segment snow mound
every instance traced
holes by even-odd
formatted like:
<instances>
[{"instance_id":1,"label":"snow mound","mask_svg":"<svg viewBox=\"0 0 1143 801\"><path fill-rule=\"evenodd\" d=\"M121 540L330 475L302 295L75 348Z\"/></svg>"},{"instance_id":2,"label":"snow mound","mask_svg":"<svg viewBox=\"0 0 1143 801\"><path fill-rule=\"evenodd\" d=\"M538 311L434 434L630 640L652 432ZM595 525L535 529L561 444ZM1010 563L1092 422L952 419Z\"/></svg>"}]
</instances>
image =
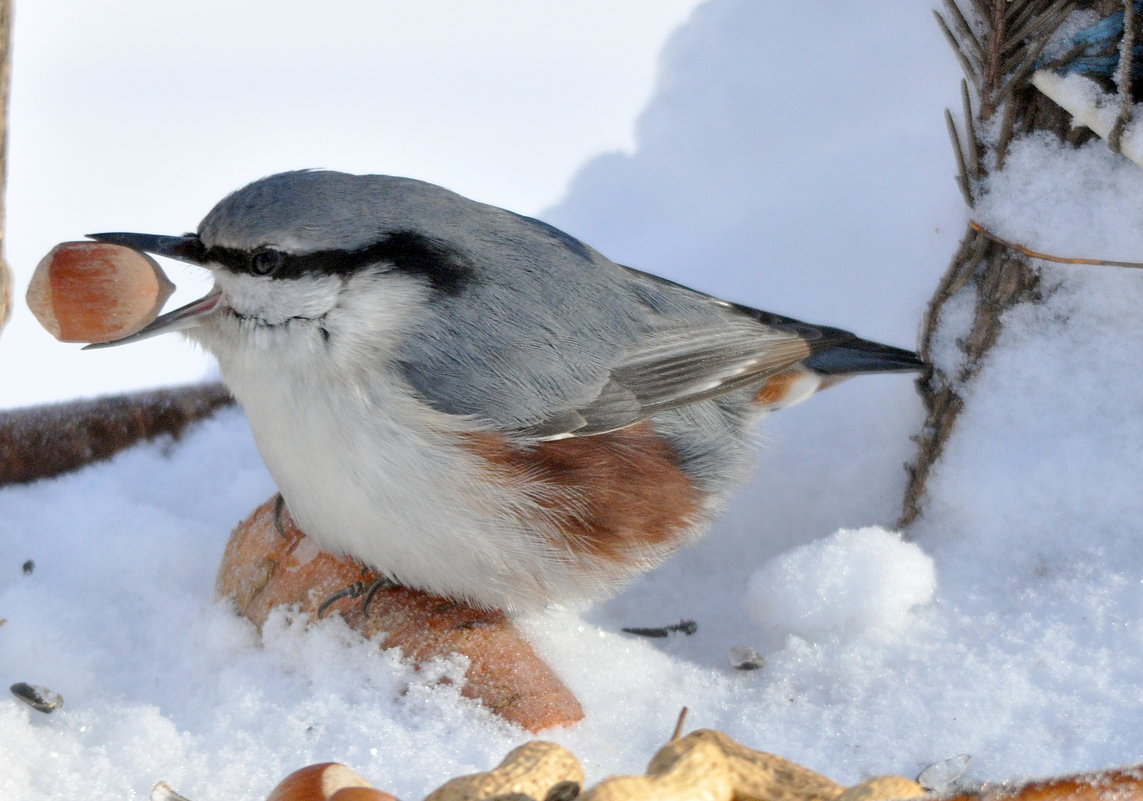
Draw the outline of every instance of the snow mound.
<instances>
[{"instance_id":1,"label":"snow mound","mask_svg":"<svg viewBox=\"0 0 1143 801\"><path fill-rule=\"evenodd\" d=\"M897 632L908 626L912 610L931 601L936 587L935 562L914 543L904 541L899 534L876 526L857 529L843 529L823 539L798 547L767 562L750 577L744 603L752 617L767 630L782 635L793 634L813 641L836 635L859 635L870 632Z\"/></svg>"}]
</instances>

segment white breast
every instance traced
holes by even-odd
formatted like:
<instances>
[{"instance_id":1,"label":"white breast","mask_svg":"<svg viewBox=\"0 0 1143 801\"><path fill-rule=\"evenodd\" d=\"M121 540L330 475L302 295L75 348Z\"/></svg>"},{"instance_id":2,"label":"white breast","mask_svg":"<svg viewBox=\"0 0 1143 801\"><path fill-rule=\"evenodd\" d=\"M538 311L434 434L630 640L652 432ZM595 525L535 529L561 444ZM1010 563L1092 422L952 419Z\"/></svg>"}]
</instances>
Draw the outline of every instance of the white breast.
<instances>
[{"instance_id":1,"label":"white breast","mask_svg":"<svg viewBox=\"0 0 1143 801\"><path fill-rule=\"evenodd\" d=\"M261 454L298 525L324 549L351 556L409 586L505 609L539 605L554 596L575 594L579 576L544 535L520 524L519 510L528 503L518 490L485 480L479 458L463 448L458 428L466 421L437 412L416 398L387 359L396 319L369 318L389 331L362 331L353 310L340 309L316 321L299 320L271 326L221 313L190 334L218 356L223 379L243 406Z\"/></svg>"}]
</instances>

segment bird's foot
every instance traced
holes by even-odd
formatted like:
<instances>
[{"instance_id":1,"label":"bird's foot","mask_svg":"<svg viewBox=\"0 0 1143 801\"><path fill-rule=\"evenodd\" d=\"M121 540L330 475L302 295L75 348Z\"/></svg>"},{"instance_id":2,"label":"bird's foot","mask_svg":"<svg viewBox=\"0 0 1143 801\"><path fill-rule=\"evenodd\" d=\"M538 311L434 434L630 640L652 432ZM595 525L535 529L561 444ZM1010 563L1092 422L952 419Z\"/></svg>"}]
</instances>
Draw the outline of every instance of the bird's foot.
<instances>
[{"instance_id":1,"label":"bird's foot","mask_svg":"<svg viewBox=\"0 0 1143 801\"><path fill-rule=\"evenodd\" d=\"M367 585L364 581L355 581L326 598L317 609L317 616L319 620L337 600L363 598L362 605L362 614L368 616L369 607L377 593L384 589L389 589L399 586L396 582L386 576L380 576Z\"/></svg>"},{"instance_id":2,"label":"bird's foot","mask_svg":"<svg viewBox=\"0 0 1143 801\"><path fill-rule=\"evenodd\" d=\"M278 534L284 538L288 537L283 519L283 515L288 513L282 493L278 492L274 498L272 509L272 519L274 527Z\"/></svg>"}]
</instances>

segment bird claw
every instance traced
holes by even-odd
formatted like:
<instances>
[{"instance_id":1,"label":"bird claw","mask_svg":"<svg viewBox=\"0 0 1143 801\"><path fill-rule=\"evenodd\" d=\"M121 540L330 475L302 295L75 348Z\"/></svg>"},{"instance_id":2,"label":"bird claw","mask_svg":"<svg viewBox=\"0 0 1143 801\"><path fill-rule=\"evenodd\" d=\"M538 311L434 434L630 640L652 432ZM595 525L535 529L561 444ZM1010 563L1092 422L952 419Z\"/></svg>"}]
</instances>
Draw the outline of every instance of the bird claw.
<instances>
[{"instance_id":1,"label":"bird claw","mask_svg":"<svg viewBox=\"0 0 1143 801\"><path fill-rule=\"evenodd\" d=\"M355 581L326 598L318 608L316 616L320 619L333 604L342 599L354 599L364 597L362 604L362 614L368 616L369 607L379 590L392 588L399 585L391 579L381 575L367 585L362 581Z\"/></svg>"},{"instance_id":2,"label":"bird claw","mask_svg":"<svg viewBox=\"0 0 1143 801\"><path fill-rule=\"evenodd\" d=\"M289 536L286 532L282 517L284 512L286 511L284 498L280 492L274 498L272 510L272 519L274 527L278 534L284 538Z\"/></svg>"}]
</instances>

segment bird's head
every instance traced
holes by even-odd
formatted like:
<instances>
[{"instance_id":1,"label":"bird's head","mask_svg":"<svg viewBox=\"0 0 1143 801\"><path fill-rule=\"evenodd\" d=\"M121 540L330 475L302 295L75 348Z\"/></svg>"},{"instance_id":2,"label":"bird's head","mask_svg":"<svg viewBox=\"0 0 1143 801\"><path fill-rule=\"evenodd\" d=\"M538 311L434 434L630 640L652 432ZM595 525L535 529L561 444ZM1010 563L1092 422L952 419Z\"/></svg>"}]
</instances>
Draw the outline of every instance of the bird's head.
<instances>
[{"instance_id":1,"label":"bird's head","mask_svg":"<svg viewBox=\"0 0 1143 801\"><path fill-rule=\"evenodd\" d=\"M437 294L459 293L474 269L450 241L449 220L456 217L456 205L468 202L448 191L421 182L386 176L359 176L327 171L300 171L277 174L257 181L225 197L205 217L195 233L173 236L116 232L89 235L93 239L204 267L212 272L216 284L206 296L159 317L136 334L94 347L124 344L179 329L217 353L244 341L267 342L304 339L327 342L335 336L361 336L374 341ZM441 221L434 230L426 229L424 221Z\"/></svg>"}]
</instances>

